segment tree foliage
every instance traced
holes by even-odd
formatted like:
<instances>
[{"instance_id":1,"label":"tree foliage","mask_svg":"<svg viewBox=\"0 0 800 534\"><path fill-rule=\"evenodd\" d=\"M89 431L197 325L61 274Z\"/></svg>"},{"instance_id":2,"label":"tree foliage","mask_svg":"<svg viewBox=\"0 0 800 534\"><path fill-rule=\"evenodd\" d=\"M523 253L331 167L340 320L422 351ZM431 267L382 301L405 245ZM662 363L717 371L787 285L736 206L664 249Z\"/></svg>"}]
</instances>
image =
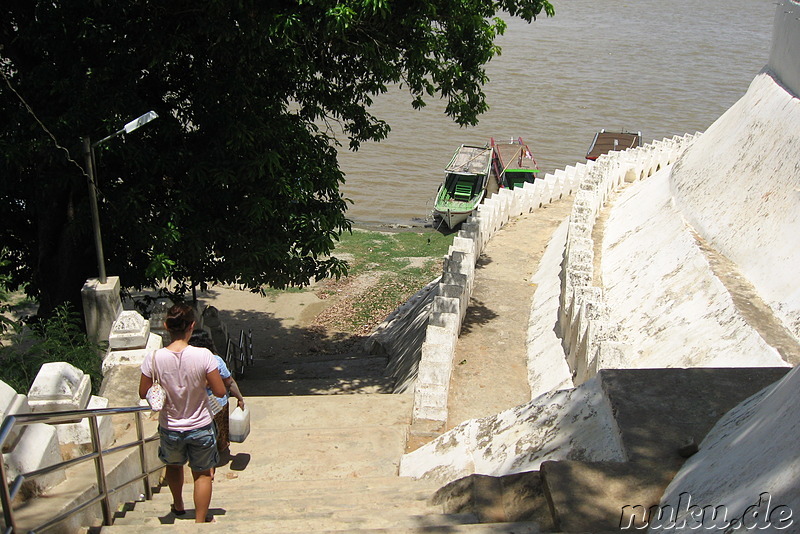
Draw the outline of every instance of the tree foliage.
<instances>
[{"instance_id":1,"label":"tree foliage","mask_svg":"<svg viewBox=\"0 0 800 534\"><path fill-rule=\"evenodd\" d=\"M337 133L355 151L363 141L384 139L390 126L370 113L371 98L397 83L408 89L416 108L435 95L446 99L446 113L461 125L474 125L487 107L481 87L487 81L484 66L499 51L493 40L505 29L500 12L531 21L542 12L554 14L548 0L362 0L206 1L5 0L0 8L0 171L1 248L7 249L13 262L7 273L41 299L42 309L53 309L60 301L75 300L85 278L96 275L86 181L80 143L81 136L104 137L151 108L161 118L133 133L98 146L97 160L101 221L109 273L119 275L125 286L140 287L169 276L180 288L204 282L236 282L253 289L307 284L308 279L343 275L347 264L329 255L340 233L349 229L345 200L338 189L344 178L337 164Z\"/></svg>"}]
</instances>

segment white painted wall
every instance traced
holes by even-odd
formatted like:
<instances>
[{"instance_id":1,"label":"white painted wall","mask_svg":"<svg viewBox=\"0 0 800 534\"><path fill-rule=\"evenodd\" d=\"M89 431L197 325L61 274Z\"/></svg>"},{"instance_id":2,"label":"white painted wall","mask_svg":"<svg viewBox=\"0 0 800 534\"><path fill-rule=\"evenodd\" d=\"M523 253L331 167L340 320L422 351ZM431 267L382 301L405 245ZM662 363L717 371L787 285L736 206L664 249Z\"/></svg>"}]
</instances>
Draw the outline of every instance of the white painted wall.
<instances>
[{"instance_id":1,"label":"white painted wall","mask_svg":"<svg viewBox=\"0 0 800 534\"><path fill-rule=\"evenodd\" d=\"M769 65L770 69L787 89L796 95L800 95L800 70L798 66L797 55L800 48L800 3L793 0L784 0L777 5Z\"/></svg>"},{"instance_id":2,"label":"white painted wall","mask_svg":"<svg viewBox=\"0 0 800 534\"><path fill-rule=\"evenodd\" d=\"M800 262L800 138L800 100L785 89L768 74L759 74L745 95L710 127L675 166L671 180L676 206L693 227L716 249L736 263L743 274L756 288L760 295L795 336L800 336L800 285L796 279Z\"/></svg>"},{"instance_id":3,"label":"white painted wall","mask_svg":"<svg viewBox=\"0 0 800 534\"><path fill-rule=\"evenodd\" d=\"M727 290L715 276L671 198L669 184L669 167L643 180L630 185L617 200L606 224L602 256L602 274L610 322L617 324L623 341L632 347L629 360L624 363L624 367L707 367L786 366L777 351L768 345L738 314ZM705 137L704 133L687 152L691 152Z\"/></svg>"}]
</instances>

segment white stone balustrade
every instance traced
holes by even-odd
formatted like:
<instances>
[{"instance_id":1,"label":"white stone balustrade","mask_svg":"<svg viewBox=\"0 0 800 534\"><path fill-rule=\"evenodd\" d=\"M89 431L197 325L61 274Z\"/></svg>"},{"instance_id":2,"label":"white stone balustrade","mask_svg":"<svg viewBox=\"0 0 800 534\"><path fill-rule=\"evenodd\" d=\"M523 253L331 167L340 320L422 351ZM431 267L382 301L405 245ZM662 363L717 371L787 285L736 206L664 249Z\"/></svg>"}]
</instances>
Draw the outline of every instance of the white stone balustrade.
<instances>
[{"instance_id":1,"label":"white stone balustrade","mask_svg":"<svg viewBox=\"0 0 800 534\"><path fill-rule=\"evenodd\" d=\"M447 415L447 397L456 341L472 291L475 263L492 236L511 219L534 210L568 195L575 195L568 233L563 271L559 313L563 347L568 357L574 378L580 383L596 375L597 370L622 357L629 349L616 339L615 327L607 322L606 306L600 289L593 286L593 268L594 246L592 233L597 216L611 193L626 183L649 176L661 168L674 162L695 136L688 135L664 140L646 146L601 156L598 160L567 167L514 190L504 189L481 204L476 212L464 223L444 261L443 274L437 296L434 300L421 352L413 418L445 422Z\"/></svg>"}]
</instances>

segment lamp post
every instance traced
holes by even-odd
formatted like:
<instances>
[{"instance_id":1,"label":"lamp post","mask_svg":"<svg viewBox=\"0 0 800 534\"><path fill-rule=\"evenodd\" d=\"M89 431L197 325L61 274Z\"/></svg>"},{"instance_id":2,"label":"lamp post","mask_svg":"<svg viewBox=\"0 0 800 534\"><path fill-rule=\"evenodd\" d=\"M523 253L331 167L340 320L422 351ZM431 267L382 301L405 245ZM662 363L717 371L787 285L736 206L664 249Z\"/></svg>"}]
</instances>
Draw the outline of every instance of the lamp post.
<instances>
[{"instance_id":1,"label":"lamp post","mask_svg":"<svg viewBox=\"0 0 800 534\"><path fill-rule=\"evenodd\" d=\"M95 246L98 266L98 277L101 284L105 284L107 280L99 219L96 190L96 174L94 148L107 141L122 134L131 132L157 118L158 116L155 111L150 111L126 124L123 128L112 134L92 144L88 136L83 137L83 151L86 164L87 176L90 198L90 205L92 217Z\"/></svg>"}]
</instances>

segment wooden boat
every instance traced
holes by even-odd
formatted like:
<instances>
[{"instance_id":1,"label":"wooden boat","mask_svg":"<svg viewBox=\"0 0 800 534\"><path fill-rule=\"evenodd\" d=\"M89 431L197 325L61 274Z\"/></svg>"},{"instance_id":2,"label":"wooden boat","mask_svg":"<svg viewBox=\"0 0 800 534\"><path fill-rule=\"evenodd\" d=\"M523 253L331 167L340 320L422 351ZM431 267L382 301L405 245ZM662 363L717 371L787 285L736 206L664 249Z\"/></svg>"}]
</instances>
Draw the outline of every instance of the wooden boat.
<instances>
[{"instance_id":1,"label":"wooden boat","mask_svg":"<svg viewBox=\"0 0 800 534\"><path fill-rule=\"evenodd\" d=\"M489 186L495 151L490 145L481 147L462 144L455 152L445 170L445 178L438 191L433 210L434 216L440 218L451 229L467 219L485 197ZM495 191L497 184L495 180Z\"/></svg>"},{"instance_id":2,"label":"wooden boat","mask_svg":"<svg viewBox=\"0 0 800 534\"><path fill-rule=\"evenodd\" d=\"M596 133L593 141L586 155L586 160L595 160L601 155L613 151L620 151L635 147L641 146L642 142L642 136L641 132L607 132L603 128L600 132Z\"/></svg>"},{"instance_id":3,"label":"wooden boat","mask_svg":"<svg viewBox=\"0 0 800 534\"><path fill-rule=\"evenodd\" d=\"M513 189L522 186L526 182L533 183L540 170L532 153L520 136L516 140L512 139L507 143L498 143L492 138L490 143L497 153L496 163L500 166L495 172L499 177L502 187Z\"/></svg>"}]
</instances>

